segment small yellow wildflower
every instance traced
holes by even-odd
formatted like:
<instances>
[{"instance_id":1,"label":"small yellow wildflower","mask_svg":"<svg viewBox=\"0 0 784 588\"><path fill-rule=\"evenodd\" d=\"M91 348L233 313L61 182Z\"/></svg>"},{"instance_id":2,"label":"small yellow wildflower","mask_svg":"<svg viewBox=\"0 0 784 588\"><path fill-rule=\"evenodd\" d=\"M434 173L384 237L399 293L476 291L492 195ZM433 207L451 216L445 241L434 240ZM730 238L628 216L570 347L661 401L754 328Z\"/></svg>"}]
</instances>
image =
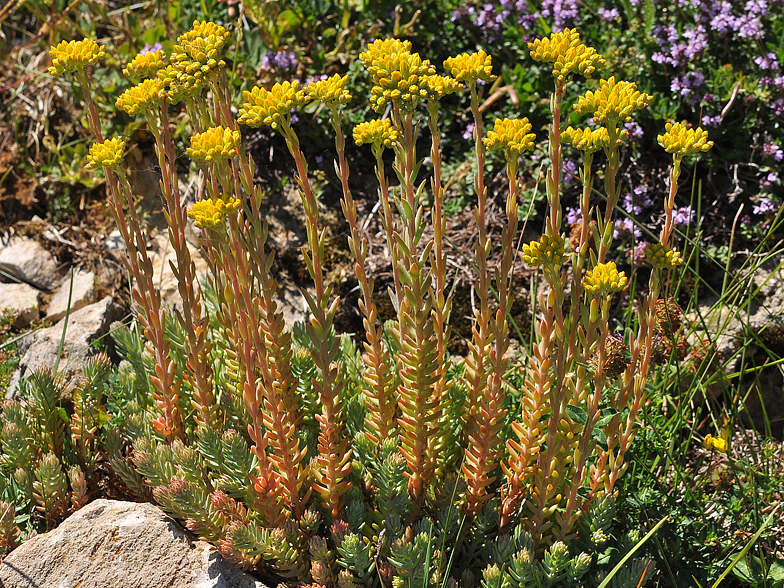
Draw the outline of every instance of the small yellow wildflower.
<instances>
[{"instance_id":1,"label":"small yellow wildflower","mask_svg":"<svg viewBox=\"0 0 784 588\"><path fill-rule=\"evenodd\" d=\"M164 96L163 83L157 79L150 79L128 89L120 95L115 104L117 108L123 110L131 116L135 116L141 113L145 113L154 109L158 106L159 102Z\"/></svg>"},{"instance_id":2,"label":"small yellow wildflower","mask_svg":"<svg viewBox=\"0 0 784 588\"><path fill-rule=\"evenodd\" d=\"M236 148L240 145L241 137L239 130L233 130L220 126L212 128L208 129L202 133L193 135L191 139L191 147L187 148L188 155L196 161L211 162L217 159L224 159L233 157L236 153Z\"/></svg>"},{"instance_id":3,"label":"small yellow wildflower","mask_svg":"<svg viewBox=\"0 0 784 588\"><path fill-rule=\"evenodd\" d=\"M710 434L707 434L703 442L705 449L717 451L717 452L726 454L729 448L729 444L727 440L721 437L715 437Z\"/></svg>"},{"instance_id":4,"label":"small yellow wildflower","mask_svg":"<svg viewBox=\"0 0 784 588\"><path fill-rule=\"evenodd\" d=\"M90 148L87 158L88 162L85 167L88 171L100 167L104 167L112 169L116 169L122 160L124 154L126 143L124 139L118 137L106 140L102 143L94 143Z\"/></svg>"},{"instance_id":5,"label":"small yellow wildflower","mask_svg":"<svg viewBox=\"0 0 784 588\"><path fill-rule=\"evenodd\" d=\"M492 74L492 62L491 57L482 50L471 54L464 53L457 56L447 58L444 62L444 67L456 80L470 85L474 84L479 80L487 82L495 80L497 76Z\"/></svg>"},{"instance_id":6,"label":"small yellow wildflower","mask_svg":"<svg viewBox=\"0 0 784 588\"><path fill-rule=\"evenodd\" d=\"M398 143L399 132L394 126L389 119L380 120L376 119L358 124L353 131L353 136L357 145L372 144L378 147L381 146L392 149L396 147Z\"/></svg>"},{"instance_id":7,"label":"small yellow wildflower","mask_svg":"<svg viewBox=\"0 0 784 588\"><path fill-rule=\"evenodd\" d=\"M532 126L527 118L517 119L496 119L494 123L494 128L488 132L487 137L483 140L485 145L488 150L504 150L508 156L517 157L523 152L534 148L535 134L530 133Z\"/></svg>"},{"instance_id":8,"label":"small yellow wildflower","mask_svg":"<svg viewBox=\"0 0 784 588\"><path fill-rule=\"evenodd\" d=\"M707 141L708 133L699 127L696 129L688 129L683 123L667 123L665 126L666 132L657 137L659 143L668 153L672 153L681 157L701 152L706 152L714 145L713 141Z\"/></svg>"},{"instance_id":9,"label":"small yellow wildflower","mask_svg":"<svg viewBox=\"0 0 784 588\"><path fill-rule=\"evenodd\" d=\"M565 248L565 238L560 235L555 235L543 234L539 241L533 241L529 244L523 244L523 259L526 264L533 266L543 266L551 268L556 268L561 266L566 261Z\"/></svg>"},{"instance_id":10,"label":"small yellow wildflower","mask_svg":"<svg viewBox=\"0 0 784 588\"><path fill-rule=\"evenodd\" d=\"M231 196L227 195L223 198L210 198L194 203L192 207L187 210L188 217L193 220L194 224L197 228L204 229L208 228L217 229L222 227L225 219L231 213L239 209L241 205L241 201Z\"/></svg>"},{"instance_id":11,"label":"small yellow wildflower","mask_svg":"<svg viewBox=\"0 0 784 588\"><path fill-rule=\"evenodd\" d=\"M613 75L607 80L600 80L600 88L595 91L588 91L585 95L578 98L578 103L574 105L575 111L579 114L593 113L594 121L598 124L603 124L607 126L615 125L619 122L630 122L632 113L649 105L654 97L638 91L635 83L623 81L617 81Z\"/></svg>"},{"instance_id":12,"label":"small yellow wildflower","mask_svg":"<svg viewBox=\"0 0 784 588\"><path fill-rule=\"evenodd\" d=\"M665 246L660 243L646 245L645 252L647 261L656 269L673 269L683 264L683 260L679 252L674 250L670 246Z\"/></svg>"},{"instance_id":13,"label":"small yellow wildflower","mask_svg":"<svg viewBox=\"0 0 784 588\"><path fill-rule=\"evenodd\" d=\"M594 293L602 293L607 294L622 290L628 280L625 275L625 272L618 272L616 266L615 262L598 263L593 269L587 271L583 281L583 285L586 291Z\"/></svg>"},{"instance_id":14,"label":"small yellow wildflower","mask_svg":"<svg viewBox=\"0 0 784 588\"><path fill-rule=\"evenodd\" d=\"M170 60L171 66L167 74L168 80L172 88L169 97L170 101L175 102L183 96L198 94L204 86L210 73L217 69L225 66L225 62L220 59L220 52L231 35L224 27L208 21L194 21L192 29L177 38L178 44L174 45Z\"/></svg>"},{"instance_id":15,"label":"small yellow wildflower","mask_svg":"<svg viewBox=\"0 0 784 588\"><path fill-rule=\"evenodd\" d=\"M309 98L300 86L299 81L277 83L269 90L259 87L254 87L249 91L243 91L244 103L239 112L238 123L252 127L258 127L264 125L268 125L275 129L283 122L288 122L291 110L307 103Z\"/></svg>"},{"instance_id":16,"label":"small yellow wildflower","mask_svg":"<svg viewBox=\"0 0 784 588\"><path fill-rule=\"evenodd\" d=\"M152 78L157 77L157 72L165 67L165 54L163 50L159 50L138 54L123 70L123 74L131 78L137 79Z\"/></svg>"},{"instance_id":17,"label":"small yellow wildflower","mask_svg":"<svg viewBox=\"0 0 784 588\"><path fill-rule=\"evenodd\" d=\"M587 154L595 152L609 147L609 135L607 130L604 126L597 129L592 129L588 128L584 129L576 128L569 126L562 132L561 137L562 143L571 145L575 148ZM628 132L622 129L619 135L619 140L626 140L628 137Z\"/></svg>"},{"instance_id":18,"label":"small yellow wildflower","mask_svg":"<svg viewBox=\"0 0 784 588\"><path fill-rule=\"evenodd\" d=\"M105 57L105 47L100 45L95 41L91 39L86 39L79 41L63 41L55 47L51 45L49 54L52 61L52 66L48 69L51 75L62 75L86 68L86 67L95 63Z\"/></svg>"},{"instance_id":19,"label":"small yellow wildflower","mask_svg":"<svg viewBox=\"0 0 784 588\"><path fill-rule=\"evenodd\" d=\"M325 80L311 82L305 89L309 98L323 103L329 107L333 107L339 104L346 104L353 98L346 88L348 80L348 75L342 76L335 74L333 76Z\"/></svg>"},{"instance_id":20,"label":"small yellow wildflower","mask_svg":"<svg viewBox=\"0 0 784 588\"><path fill-rule=\"evenodd\" d=\"M396 102L404 113L409 114L414 111L419 101L428 98L428 90L424 85L424 78L435 74L435 68L426 60L422 60L418 53L410 53L411 44L394 39L378 40L368 46L368 50L360 54L360 59L371 75L374 85L371 90L370 102L376 112L382 112L390 102Z\"/></svg>"},{"instance_id":21,"label":"small yellow wildflower","mask_svg":"<svg viewBox=\"0 0 784 588\"><path fill-rule=\"evenodd\" d=\"M452 77L436 74L423 77L422 87L427 90L427 99L435 103L445 96L456 92L463 88L462 84Z\"/></svg>"},{"instance_id":22,"label":"small yellow wildflower","mask_svg":"<svg viewBox=\"0 0 784 588\"><path fill-rule=\"evenodd\" d=\"M534 60L553 64L552 74L560 84L567 81L575 72L587 78L591 77L597 68L602 68L606 66L606 60L592 48L580 43L579 33L574 29L567 29L562 32L554 33L548 38L538 39L528 44L530 55Z\"/></svg>"}]
</instances>

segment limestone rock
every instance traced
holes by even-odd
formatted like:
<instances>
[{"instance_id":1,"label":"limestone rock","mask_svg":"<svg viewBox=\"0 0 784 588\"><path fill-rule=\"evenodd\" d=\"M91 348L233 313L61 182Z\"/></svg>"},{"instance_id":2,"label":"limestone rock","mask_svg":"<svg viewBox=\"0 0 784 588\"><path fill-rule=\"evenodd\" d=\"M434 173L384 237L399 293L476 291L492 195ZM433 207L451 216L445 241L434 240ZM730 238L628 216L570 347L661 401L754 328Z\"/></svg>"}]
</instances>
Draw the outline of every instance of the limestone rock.
<instances>
[{"instance_id":1,"label":"limestone rock","mask_svg":"<svg viewBox=\"0 0 784 588\"><path fill-rule=\"evenodd\" d=\"M92 272L86 272L78 271L73 274L73 284L72 289L70 275L65 278L50 300L47 312L47 318L54 321L58 321L65 316L68 304L69 294L71 290L71 313L93 302L95 298L95 274Z\"/></svg>"},{"instance_id":2,"label":"limestone rock","mask_svg":"<svg viewBox=\"0 0 784 588\"><path fill-rule=\"evenodd\" d=\"M25 283L0 283L0 310L6 309L20 313L15 320L15 327L24 328L28 326L30 322L39 318L39 298L41 294L39 290Z\"/></svg>"},{"instance_id":3,"label":"limestone rock","mask_svg":"<svg viewBox=\"0 0 784 588\"><path fill-rule=\"evenodd\" d=\"M5 588L58 588L62 587L99 588L264 588L263 584L223 559L208 543L190 540L174 521L152 504L115 501L100 499L89 504L75 513L54 530L31 539L11 553L0 566L0 584Z\"/></svg>"},{"instance_id":4,"label":"limestone rock","mask_svg":"<svg viewBox=\"0 0 784 588\"><path fill-rule=\"evenodd\" d=\"M67 387L76 374L80 373L91 350L90 346L92 342L106 335L112 322L119 318L119 309L108 296L102 300L72 313L69 317L64 346L58 367L58 371L65 380ZM37 369L44 367L53 368L63 330L65 319L61 319L56 325L33 332L19 342L19 351L24 354L16 371L12 377L7 394L10 398L16 393L19 383Z\"/></svg>"},{"instance_id":5,"label":"limestone rock","mask_svg":"<svg viewBox=\"0 0 784 588\"><path fill-rule=\"evenodd\" d=\"M0 270L13 276L19 280L43 290L50 290L60 282L61 278L57 270L57 265L52 255L35 241L29 238L13 236L0 239Z\"/></svg>"}]
</instances>

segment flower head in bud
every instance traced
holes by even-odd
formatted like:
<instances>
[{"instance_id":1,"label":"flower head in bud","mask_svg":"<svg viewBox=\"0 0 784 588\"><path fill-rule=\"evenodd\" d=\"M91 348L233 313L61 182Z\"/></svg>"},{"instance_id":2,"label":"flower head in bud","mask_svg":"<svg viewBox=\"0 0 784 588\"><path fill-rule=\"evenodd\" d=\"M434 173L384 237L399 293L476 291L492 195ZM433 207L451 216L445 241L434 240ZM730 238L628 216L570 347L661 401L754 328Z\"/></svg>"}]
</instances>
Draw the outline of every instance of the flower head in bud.
<instances>
[{"instance_id":1,"label":"flower head in bud","mask_svg":"<svg viewBox=\"0 0 784 588\"><path fill-rule=\"evenodd\" d=\"M106 140L102 143L94 143L90 148L87 158L88 162L85 166L87 170L97 169L99 167L104 167L112 169L116 169L122 160L124 153L126 143L124 139L118 137Z\"/></svg>"},{"instance_id":2,"label":"flower head in bud","mask_svg":"<svg viewBox=\"0 0 784 588\"><path fill-rule=\"evenodd\" d=\"M396 147L398 143L399 132L391 122L390 119L378 120L378 119L361 123L354 128L353 135L355 141L357 145L372 144L378 147L381 146L392 149Z\"/></svg>"},{"instance_id":3,"label":"flower head in bud","mask_svg":"<svg viewBox=\"0 0 784 588\"><path fill-rule=\"evenodd\" d=\"M707 141L708 133L699 127L696 129L688 129L683 123L667 123L665 126L666 132L657 137L660 146L664 148L668 153L672 153L681 157L701 152L706 152L714 145L713 141Z\"/></svg>"},{"instance_id":4,"label":"flower head in bud","mask_svg":"<svg viewBox=\"0 0 784 588\"><path fill-rule=\"evenodd\" d=\"M710 434L707 434L703 442L703 445L706 449L726 454L729 448L729 444L727 440L721 437L715 437Z\"/></svg>"},{"instance_id":5,"label":"flower head in bud","mask_svg":"<svg viewBox=\"0 0 784 588\"><path fill-rule=\"evenodd\" d=\"M492 62L491 57L482 50L471 54L464 53L457 56L447 58L444 62L444 67L457 81L465 83L469 85L475 84L478 79L489 83L498 77L492 74Z\"/></svg>"},{"instance_id":6,"label":"flower head in bud","mask_svg":"<svg viewBox=\"0 0 784 588\"><path fill-rule=\"evenodd\" d=\"M346 85L348 81L348 76L341 76L335 73L333 76L325 80L311 82L305 89L309 98L323 103L329 107L333 107L339 104L346 104L351 100L352 96L346 89Z\"/></svg>"},{"instance_id":7,"label":"flower head in bud","mask_svg":"<svg viewBox=\"0 0 784 588\"><path fill-rule=\"evenodd\" d=\"M506 119L496 119L494 123L494 128L488 132L487 137L483 140L486 148L489 150L504 150L507 156L518 157L522 152L534 149L535 134L530 133L532 126L527 118L517 119Z\"/></svg>"},{"instance_id":8,"label":"flower head in bud","mask_svg":"<svg viewBox=\"0 0 784 588\"><path fill-rule=\"evenodd\" d=\"M574 128L569 126L562 132L561 139L562 143L569 144L575 148L587 154L593 153L600 150L609 148L609 135L607 130L604 126L596 129L585 128L587 129ZM628 131L622 130L619 135L620 140L626 140L628 137Z\"/></svg>"},{"instance_id":9,"label":"flower head in bud","mask_svg":"<svg viewBox=\"0 0 784 588\"><path fill-rule=\"evenodd\" d=\"M308 102L309 98L300 86L299 81L277 83L269 90L259 87L254 87L249 91L243 91L244 103L239 112L238 123L252 127L267 125L275 129L283 122L288 120L291 110L300 107Z\"/></svg>"},{"instance_id":10,"label":"flower head in bud","mask_svg":"<svg viewBox=\"0 0 784 588\"><path fill-rule=\"evenodd\" d=\"M224 198L213 198L207 199L194 203L192 207L187 210L188 217L193 220L194 224L197 228L204 229L208 228L215 229L221 228L226 217L232 212L237 210L241 205L240 200L228 195Z\"/></svg>"},{"instance_id":11,"label":"flower head in bud","mask_svg":"<svg viewBox=\"0 0 784 588\"><path fill-rule=\"evenodd\" d=\"M578 98L578 102L573 107L578 114L592 113L595 122L606 126L615 125L619 122L630 122L632 113L649 105L654 98L650 95L639 92L633 82L617 81L613 75L607 80L600 80L600 87L595 91L588 91L585 95Z\"/></svg>"},{"instance_id":12,"label":"flower head in bud","mask_svg":"<svg viewBox=\"0 0 784 588\"><path fill-rule=\"evenodd\" d=\"M682 312L677 302L672 296L666 299L660 299L656 301L655 310L655 317L657 329L662 333L669 337L679 330L682 320Z\"/></svg>"},{"instance_id":13,"label":"flower head in bud","mask_svg":"<svg viewBox=\"0 0 784 588\"><path fill-rule=\"evenodd\" d=\"M81 70L101 60L105 55L105 47L100 45L95 41L91 39L85 39L80 41L63 41L55 47L51 45L49 54L52 61L52 65L49 69L49 74L59 76Z\"/></svg>"},{"instance_id":14,"label":"flower head in bud","mask_svg":"<svg viewBox=\"0 0 784 588\"><path fill-rule=\"evenodd\" d=\"M157 108L160 100L165 97L164 90L164 85L162 81L158 79L148 79L135 86L128 89L120 95L115 104L117 108L122 110L132 116L147 112Z\"/></svg>"},{"instance_id":15,"label":"flower head in bud","mask_svg":"<svg viewBox=\"0 0 784 588\"><path fill-rule=\"evenodd\" d=\"M452 77L435 74L423 77L422 87L427 91L427 99L435 103L445 96L456 92L462 89L463 85Z\"/></svg>"},{"instance_id":16,"label":"flower head in bud","mask_svg":"<svg viewBox=\"0 0 784 588\"><path fill-rule=\"evenodd\" d=\"M586 291L594 293L602 293L607 294L622 290L628 281L624 272L618 272L616 266L615 262L598 263L593 269L586 272L583 282L583 285Z\"/></svg>"},{"instance_id":17,"label":"flower head in bud","mask_svg":"<svg viewBox=\"0 0 784 588\"><path fill-rule=\"evenodd\" d=\"M157 77L157 72L165 67L165 54L162 49L157 51L149 51L145 53L139 54L123 69L123 74L130 78L137 79L153 78Z\"/></svg>"},{"instance_id":18,"label":"flower head in bud","mask_svg":"<svg viewBox=\"0 0 784 588\"><path fill-rule=\"evenodd\" d=\"M656 269L673 269L679 266L684 262L679 253L668 246L659 243L647 245L645 251L647 261Z\"/></svg>"},{"instance_id":19,"label":"flower head in bud","mask_svg":"<svg viewBox=\"0 0 784 588\"><path fill-rule=\"evenodd\" d=\"M530 55L534 60L553 64L553 75L559 83L567 81L576 73L588 78L599 68L606 67L606 61L592 48L580 43L580 36L576 30L567 28L562 32L554 33L548 38L538 39L528 44Z\"/></svg>"},{"instance_id":20,"label":"flower head in bud","mask_svg":"<svg viewBox=\"0 0 784 588\"><path fill-rule=\"evenodd\" d=\"M218 126L195 135L191 139L191 146L186 150L189 156L195 160L201 162L211 162L217 159L233 157L241 141L240 131Z\"/></svg>"},{"instance_id":21,"label":"flower head in bud","mask_svg":"<svg viewBox=\"0 0 784 588\"><path fill-rule=\"evenodd\" d=\"M377 40L368 46L368 50L360 54L360 59L371 75L374 85L371 90L370 102L376 112L383 112L389 102L396 102L404 113L409 114L413 112L420 100L428 98L428 90L423 86L425 77L435 75L435 68L426 60L422 60L418 53L410 53L411 44L407 41L403 42L395 39Z\"/></svg>"},{"instance_id":22,"label":"flower head in bud","mask_svg":"<svg viewBox=\"0 0 784 588\"><path fill-rule=\"evenodd\" d=\"M565 248L565 239L560 235L555 235L543 234L539 241L533 241L529 244L523 245L523 259L526 264L533 266L543 266L553 268L559 267L566 261Z\"/></svg>"}]
</instances>

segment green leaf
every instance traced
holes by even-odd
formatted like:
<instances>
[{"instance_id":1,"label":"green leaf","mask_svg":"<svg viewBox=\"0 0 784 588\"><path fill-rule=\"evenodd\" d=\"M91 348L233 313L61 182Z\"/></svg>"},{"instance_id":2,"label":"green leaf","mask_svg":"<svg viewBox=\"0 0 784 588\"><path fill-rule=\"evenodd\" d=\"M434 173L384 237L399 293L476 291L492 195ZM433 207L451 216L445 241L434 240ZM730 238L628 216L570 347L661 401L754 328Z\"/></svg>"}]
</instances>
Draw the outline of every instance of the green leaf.
<instances>
[{"instance_id":1,"label":"green leaf","mask_svg":"<svg viewBox=\"0 0 784 588\"><path fill-rule=\"evenodd\" d=\"M581 425L585 425L587 421L587 415L585 411L581 407L574 405L567 405L566 411L572 420L577 423Z\"/></svg>"}]
</instances>

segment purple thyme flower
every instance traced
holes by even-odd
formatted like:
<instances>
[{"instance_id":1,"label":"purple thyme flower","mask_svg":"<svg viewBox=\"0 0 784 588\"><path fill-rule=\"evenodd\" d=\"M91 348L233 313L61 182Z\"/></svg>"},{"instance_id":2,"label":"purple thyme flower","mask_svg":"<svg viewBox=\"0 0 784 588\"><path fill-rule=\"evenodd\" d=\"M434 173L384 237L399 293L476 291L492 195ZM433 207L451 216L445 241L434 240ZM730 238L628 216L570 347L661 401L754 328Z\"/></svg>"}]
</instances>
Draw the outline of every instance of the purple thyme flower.
<instances>
[{"instance_id":1,"label":"purple thyme flower","mask_svg":"<svg viewBox=\"0 0 784 588\"><path fill-rule=\"evenodd\" d=\"M156 42L151 47L149 44L145 44L144 48L140 51L140 55L146 54L150 52L156 52L161 50L164 48L160 42Z\"/></svg>"},{"instance_id":2,"label":"purple thyme flower","mask_svg":"<svg viewBox=\"0 0 784 588\"><path fill-rule=\"evenodd\" d=\"M770 52L765 55L758 56L754 59L754 63L758 65L762 70L768 70L775 71L779 70L780 65L777 58L776 53Z\"/></svg>"},{"instance_id":3,"label":"purple thyme flower","mask_svg":"<svg viewBox=\"0 0 784 588\"><path fill-rule=\"evenodd\" d=\"M740 25L739 20L732 12L732 4L726 0L721 3L719 11L712 19L710 23L711 29L719 33L725 33L729 31L737 31Z\"/></svg>"},{"instance_id":4,"label":"purple thyme flower","mask_svg":"<svg viewBox=\"0 0 784 588\"><path fill-rule=\"evenodd\" d=\"M577 165L574 161L570 160L563 160L562 165L562 174L561 178L564 184L568 184L574 180L578 175L578 169Z\"/></svg>"},{"instance_id":5,"label":"purple thyme flower","mask_svg":"<svg viewBox=\"0 0 784 588\"><path fill-rule=\"evenodd\" d=\"M279 71L292 70L296 68L298 64L297 58L295 53L282 50L277 51L269 51L266 55L262 57L262 67L267 70L274 69Z\"/></svg>"},{"instance_id":6,"label":"purple thyme flower","mask_svg":"<svg viewBox=\"0 0 784 588\"><path fill-rule=\"evenodd\" d=\"M475 129L475 126L473 122L469 122L467 125L465 130L463 134L463 138L467 140L469 140L473 138L473 134Z\"/></svg>"},{"instance_id":7,"label":"purple thyme flower","mask_svg":"<svg viewBox=\"0 0 784 588\"><path fill-rule=\"evenodd\" d=\"M751 16L747 14L740 17L739 19L740 25L738 31L738 36L742 38L755 39L761 39L764 35L760 18L756 16Z\"/></svg>"},{"instance_id":8,"label":"purple thyme flower","mask_svg":"<svg viewBox=\"0 0 784 588\"><path fill-rule=\"evenodd\" d=\"M568 225L571 225L580 222L582 219L582 212L580 208L576 207L566 207L566 221Z\"/></svg>"},{"instance_id":9,"label":"purple thyme flower","mask_svg":"<svg viewBox=\"0 0 784 588\"><path fill-rule=\"evenodd\" d=\"M753 206L752 211L753 215L766 215L772 213L776 211L776 206L771 199L766 197L762 197L757 204Z\"/></svg>"},{"instance_id":10,"label":"purple thyme flower","mask_svg":"<svg viewBox=\"0 0 784 588\"><path fill-rule=\"evenodd\" d=\"M597 12L601 19L605 22L610 22L620 18L620 14L617 8L608 9L604 7L600 7Z\"/></svg>"},{"instance_id":11,"label":"purple thyme flower","mask_svg":"<svg viewBox=\"0 0 784 588\"><path fill-rule=\"evenodd\" d=\"M779 180L779 176L775 173L771 172L760 181L760 186L764 188L768 188Z\"/></svg>"},{"instance_id":12,"label":"purple thyme flower","mask_svg":"<svg viewBox=\"0 0 784 588\"><path fill-rule=\"evenodd\" d=\"M566 26L575 22L579 15L580 0L542 0L540 12L543 17L553 19L554 29L559 31L563 30Z\"/></svg>"},{"instance_id":13,"label":"purple thyme flower","mask_svg":"<svg viewBox=\"0 0 784 588\"><path fill-rule=\"evenodd\" d=\"M694 221L695 213L690 206L686 206L675 210L673 216L672 220L674 225L679 226L687 226Z\"/></svg>"},{"instance_id":14,"label":"purple thyme flower","mask_svg":"<svg viewBox=\"0 0 784 588\"><path fill-rule=\"evenodd\" d=\"M641 241L635 245L631 251L627 252L627 256L631 259L632 264L636 267L643 267L649 265L647 261L646 248L649 243Z\"/></svg>"},{"instance_id":15,"label":"purple thyme flower","mask_svg":"<svg viewBox=\"0 0 784 588\"><path fill-rule=\"evenodd\" d=\"M770 142L763 145L763 150L762 148L763 155L771 157L777 162L784 160L784 150L776 144L772 142Z\"/></svg>"},{"instance_id":16,"label":"purple thyme flower","mask_svg":"<svg viewBox=\"0 0 784 588\"><path fill-rule=\"evenodd\" d=\"M709 127L718 128L721 123L722 119L720 115L712 116L706 114L702 118L701 122L703 126Z\"/></svg>"},{"instance_id":17,"label":"purple thyme flower","mask_svg":"<svg viewBox=\"0 0 784 588\"><path fill-rule=\"evenodd\" d=\"M622 219L616 219L614 223L614 238L633 236L637 238L641 237L641 231L634 223L632 219L628 218L624 218Z\"/></svg>"},{"instance_id":18,"label":"purple thyme flower","mask_svg":"<svg viewBox=\"0 0 784 588\"><path fill-rule=\"evenodd\" d=\"M644 134L644 133L640 125L635 121L632 121L624 124L624 129L628 132L630 140L635 140L641 138Z\"/></svg>"}]
</instances>

